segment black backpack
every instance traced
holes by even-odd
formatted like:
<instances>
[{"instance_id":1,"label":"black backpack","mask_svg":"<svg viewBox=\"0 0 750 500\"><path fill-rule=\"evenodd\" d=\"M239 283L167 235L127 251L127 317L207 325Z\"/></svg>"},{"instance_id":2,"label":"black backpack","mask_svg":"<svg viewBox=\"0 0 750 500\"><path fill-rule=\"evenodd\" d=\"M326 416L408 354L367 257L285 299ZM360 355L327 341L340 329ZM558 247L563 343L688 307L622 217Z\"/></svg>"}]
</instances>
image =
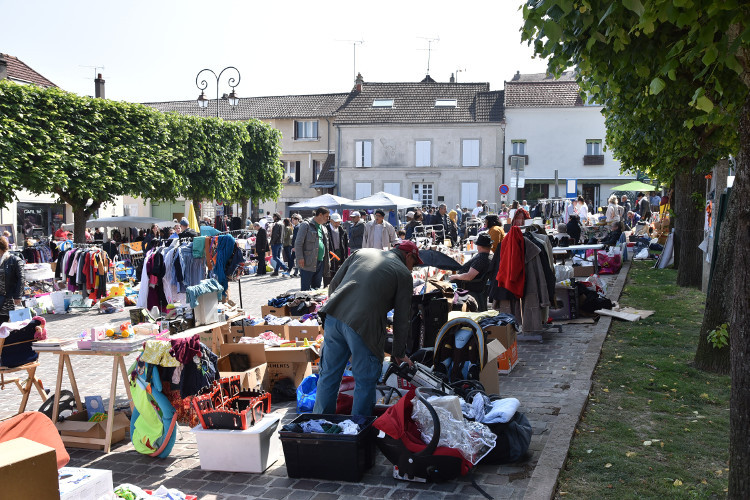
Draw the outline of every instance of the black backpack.
<instances>
[{"instance_id":1,"label":"black backpack","mask_svg":"<svg viewBox=\"0 0 750 500\"><path fill-rule=\"evenodd\" d=\"M500 464L516 462L523 458L529 447L533 431L530 422L524 413L516 412L510 421L506 423L500 423L486 424L493 433L497 435L496 446L482 459L482 463L489 463Z\"/></svg>"}]
</instances>

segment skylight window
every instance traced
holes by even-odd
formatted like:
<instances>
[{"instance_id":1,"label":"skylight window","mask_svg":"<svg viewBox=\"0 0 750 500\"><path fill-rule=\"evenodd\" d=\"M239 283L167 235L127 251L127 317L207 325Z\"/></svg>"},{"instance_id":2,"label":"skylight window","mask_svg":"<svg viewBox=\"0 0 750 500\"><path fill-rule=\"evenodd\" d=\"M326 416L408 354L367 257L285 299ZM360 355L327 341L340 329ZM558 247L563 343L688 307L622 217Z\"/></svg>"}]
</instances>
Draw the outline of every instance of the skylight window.
<instances>
[{"instance_id":1,"label":"skylight window","mask_svg":"<svg viewBox=\"0 0 750 500\"><path fill-rule=\"evenodd\" d=\"M457 107L457 100L455 99L436 99L435 103L435 107Z\"/></svg>"},{"instance_id":2,"label":"skylight window","mask_svg":"<svg viewBox=\"0 0 750 500\"><path fill-rule=\"evenodd\" d=\"M374 107L383 108L392 108L394 104L394 99L375 99L373 102L372 106Z\"/></svg>"}]
</instances>

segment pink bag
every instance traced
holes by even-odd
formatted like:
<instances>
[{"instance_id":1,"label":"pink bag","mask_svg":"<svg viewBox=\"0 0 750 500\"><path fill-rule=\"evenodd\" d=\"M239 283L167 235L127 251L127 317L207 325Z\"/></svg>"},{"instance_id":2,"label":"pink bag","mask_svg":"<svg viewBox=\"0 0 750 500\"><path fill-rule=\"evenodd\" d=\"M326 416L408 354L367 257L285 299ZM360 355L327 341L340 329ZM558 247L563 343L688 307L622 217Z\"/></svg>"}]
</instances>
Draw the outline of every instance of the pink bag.
<instances>
[{"instance_id":1,"label":"pink bag","mask_svg":"<svg viewBox=\"0 0 750 500\"><path fill-rule=\"evenodd\" d=\"M618 273L622 265L621 254L615 254L611 255L604 251L599 251L597 255L599 270L599 274L614 274Z\"/></svg>"}]
</instances>

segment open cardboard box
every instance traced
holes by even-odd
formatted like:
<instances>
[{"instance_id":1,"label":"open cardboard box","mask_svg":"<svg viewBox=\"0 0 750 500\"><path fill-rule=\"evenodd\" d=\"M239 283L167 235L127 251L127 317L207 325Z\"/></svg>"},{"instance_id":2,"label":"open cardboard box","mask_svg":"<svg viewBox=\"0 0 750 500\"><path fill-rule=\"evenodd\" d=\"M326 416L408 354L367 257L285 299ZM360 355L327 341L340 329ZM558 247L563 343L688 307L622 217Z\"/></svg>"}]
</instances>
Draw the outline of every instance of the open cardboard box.
<instances>
[{"instance_id":1,"label":"open cardboard box","mask_svg":"<svg viewBox=\"0 0 750 500\"><path fill-rule=\"evenodd\" d=\"M312 362L320 357L316 348L309 346L304 346L302 342L298 342L298 347L292 347L266 348L265 353L268 366L269 390L271 389L276 381L285 378L290 378L293 380L295 387L298 387L304 378L312 374Z\"/></svg>"},{"instance_id":2,"label":"open cardboard box","mask_svg":"<svg viewBox=\"0 0 750 500\"><path fill-rule=\"evenodd\" d=\"M504 352L499 355L497 364L499 373L506 374L510 373L518 362L518 352L517 333L513 325L509 324L508 325L488 327L484 329L486 339L500 342L504 348Z\"/></svg>"},{"instance_id":3,"label":"open cardboard box","mask_svg":"<svg viewBox=\"0 0 750 500\"><path fill-rule=\"evenodd\" d=\"M497 340L493 340L487 344L488 354L488 358L484 368L480 373L479 379L485 389L486 394L492 394L499 395L499 378L497 368L497 361L506 351L505 347Z\"/></svg>"},{"instance_id":4,"label":"open cardboard box","mask_svg":"<svg viewBox=\"0 0 750 500\"><path fill-rule=\"evenodd\" d=\"M261 311L263 318L269 314L277 317L291 316L291 310L289 306L276 307L267 305L261 305Z\"/></svg>"},{"instance_id":5,"label":"open cardboard box","mask_svg":"<svg viewBox=\"0 0 750 500\"><path fill-rule=\"evenodd\" d=\"M220 346L220 358L218 359L217 366L221 377L240 376L240 381L243 389L249 390L268 389L266 356L265 352L265 348L263 344L237 344L225 343ZM248 370L241 372L232 371L229 356L232 352L247 355L250 367Z\"/></svg>"},{"instance_id":6,"label":"open cardboard box","mask_svg":"<svg viewBox=\"0 0 750 500\"><path fill-rule=\"evenodd\" d=\"M88 442L87 441L93 439L99 439L104 440L106 437L106 431L107 421L95 422L88 422L89 416L85 410L68 417L65 421L56 423L56 426L66 447L92 449L104 449L104 445ZM130 427L130 421L124 413L120 412L115 412L112 433L110 444L114 444L125 439L126 435Z\"/></svg>"},{"instance_id":7,"label":"open cardboard box","mask_svg":"<svg viewBox=\"0 0 750 500\"><path fill-rule=\"evenodd\" d=\"M307 339L313 341L321 334L323 333L322 327L318 325L314 326L292 326L286 325L286 338L291 341L297 341Z\"/></svg>"},{"instance_id":8,"label":"open cardboard box","mask_svg":"<svg viewBox=\"0 0 750 500\"><path fill-rule=\"evenodd\" d=\"M250 327L245 326L246 336L250 336L255 337L266 331L271 331L280 337L284 339L288 339L287 334L287 329L286 325L257 325Z\"/></svg>"}]
</instances>

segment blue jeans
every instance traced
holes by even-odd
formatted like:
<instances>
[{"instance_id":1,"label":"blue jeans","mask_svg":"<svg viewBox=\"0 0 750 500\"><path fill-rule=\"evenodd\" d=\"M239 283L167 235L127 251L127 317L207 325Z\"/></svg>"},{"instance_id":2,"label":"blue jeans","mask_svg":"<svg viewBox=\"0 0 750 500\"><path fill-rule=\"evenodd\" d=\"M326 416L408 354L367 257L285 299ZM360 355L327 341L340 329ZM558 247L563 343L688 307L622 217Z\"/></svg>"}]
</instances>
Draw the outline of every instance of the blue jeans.
<instances>
[{"instance_id":1,"label":"blue jeans","mask_svg":"<svg viewBox=\"0 0 750 500\"><path fill-rule=\"evenodd\" d=\"M275 273L278 273L280 267L287 271L286 265L282 262L281 258L282 244L271 244L272 255L271 264L273 265Z\"/></svg>"},{"instance_id":2,"label":"blue jeans","mask_svg":"<svg viewBox=\"0 0 750 500\"><path fill-rule=\"evenodd\" d=\"M344 369L350 357L352 361L352 370L355 381L352 415L371 416L375 405L376 386L382 370L382 362L369 349L364 343L361 337L351 327L327 314L324 326L325 331L320 363L316 397L313 413L320 414L336 414L336 403Z\"/></svg>"},{"instance_id":3,"label":"blue jeans","mask_svg":"<svg viewBox=\"0 0 750 500\"><path fill-rule=\"evenodd\" d=\"M316 271L307 271L301 268L301 291L303 291L320 288L322 285L322 278L324 265L324 261L317 261Z\"/></svg>"}]
</instances>

